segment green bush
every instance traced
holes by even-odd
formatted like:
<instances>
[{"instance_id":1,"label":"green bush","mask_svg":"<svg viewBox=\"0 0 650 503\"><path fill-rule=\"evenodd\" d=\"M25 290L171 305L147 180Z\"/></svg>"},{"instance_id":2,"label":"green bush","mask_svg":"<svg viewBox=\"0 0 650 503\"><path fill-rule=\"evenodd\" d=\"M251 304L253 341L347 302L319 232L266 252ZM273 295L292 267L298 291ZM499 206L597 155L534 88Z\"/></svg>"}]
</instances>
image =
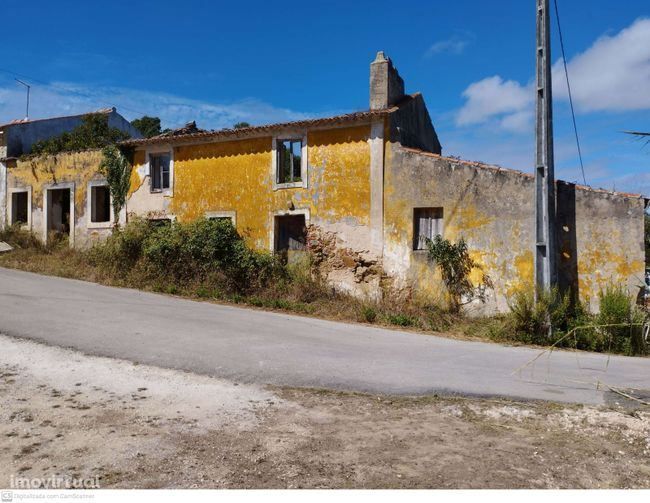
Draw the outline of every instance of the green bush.
<instances>
[{"instance_id":1,"label":"green bush","mask_svg":"<svg viewBox=\"0 0 650 503\"><path fill-rule=\"evenodd\" d=\"M110 273L119 277L124 277L131 271L142 258L144 243L152 234L153 228L147 220L137 218L132 220L122 228L115 228L113 233L104 241L97 244L87 252L91 264L101 267Z\"/></svg>"},{"instance_id":2,"label":"green bush","mask_svg":"<svg viewBox=\"0 0 650 503\"><path fill-rule=\"evenodd\" d=\"M605 325L597 328L599 339L600 350L609 351L631 355L645 354L647 349L643 340L641 327L632 325L642 323L644 316L635 304L633 297L629 295L626 289L620 286L614 286L610 285L599 293L600 310L595 320L595 325ZM606 326L608 325L623 325L621 326Z\"/></svg>"},{"instance_id":3,"label":"green bush","mask_svg":"<svg viewBox=\"0 0 650 503\"><path fill-rule=\"evenodd\" d=\"M284 269L272 255L250 249L229 220L212 220L202 219L187 223L175 223L157 226L145 220L135 218L122 229L118 229L105 241L94 246L89 253L91 260L111 273L124 277L136 271L152 279L166 279L180 285L202 284L207 289L206 283L218 283L229 291L246 292L267 285L271 279L284 277Z\"/></svg>"},{"instance_id":4,"label":"green bush","mask_svg":"<svg viewBox=\"0 0 650 503\"><path fill-rule=\"evenodd\" d=\"M79 151L96 148L102 148L130 138L129 134L120 130L120 129L109 126L108 119L108 115L103 113L92 113L84 116L80 125L71 130L45 140L40 140L34 143L31 148L31 153L26 156L29 157L40 155L55 155L61 152Z\"/></svg>"}]
</instances>

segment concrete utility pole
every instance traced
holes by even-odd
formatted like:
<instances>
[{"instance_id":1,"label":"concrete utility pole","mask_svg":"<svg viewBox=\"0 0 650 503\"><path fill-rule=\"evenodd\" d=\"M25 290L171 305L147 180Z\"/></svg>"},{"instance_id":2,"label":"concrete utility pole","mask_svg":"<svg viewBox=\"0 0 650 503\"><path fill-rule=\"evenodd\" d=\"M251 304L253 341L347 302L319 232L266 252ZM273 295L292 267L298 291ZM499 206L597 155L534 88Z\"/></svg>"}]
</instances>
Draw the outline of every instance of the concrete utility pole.
<instances>
[{"instance_id":1,"label":"concrete utility pole","mask_svg":"<svg viewBox=\"0 0 650 503\"><path fill-rule=\"evenodd\" d=\"M537 73L536 126L536 167L535 171L536 187L536 230L535 275L536 284L539 290L548 290L557 285L557 267L555 223L556 217L556 202L554 168L552 101L550 27L549 0L537 0Z\"/></svg>"}]
</instances>

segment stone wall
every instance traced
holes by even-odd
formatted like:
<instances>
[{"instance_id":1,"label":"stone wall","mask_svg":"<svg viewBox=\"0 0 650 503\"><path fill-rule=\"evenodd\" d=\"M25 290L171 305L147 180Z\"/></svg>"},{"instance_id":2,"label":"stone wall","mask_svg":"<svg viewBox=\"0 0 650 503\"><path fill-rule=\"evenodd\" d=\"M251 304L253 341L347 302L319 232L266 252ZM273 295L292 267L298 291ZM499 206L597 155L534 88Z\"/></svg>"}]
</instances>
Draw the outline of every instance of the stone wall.
<instances>
[{"instance_id":1,"label":"stone wall","mask_svg":"<svg viewBox=\"0 0 650 503\"><path fill-rule=\"evenodd\" d=\"M311 258L311 263L314 273L318 274L330 285L338 291L347 293L362 298L380 299L382 295L382 282L385 278L381 261L380 259L366 250L352 249L344 245L338 237L336 232L328 231L316 225L309 225L307 231L307 248Z\"/></svg>"},{"instance_id":2,"label":"stone wall","mask_svg":"<svg viewBox=\"0 0 650 503\"><path fill-rule=\"evenodd\" d=\"M444 237L453 241L463 237L467 241L472 256L482 269L473 271L473 280L477 283L483 272L488 274L493 284L487 303L469 307L477 310L491 312L506 310L508 301L515 292L532 287L534 263L534 178L525 173L443 157L390 144L387 148L387 160L385 174L385 201L384 268L400 287L412 291L413 296L436 301L444 300L445 294L438 275L427 259L426 251L413 251L414 208L443 208ZM643 229L644 198L592 190L558 183L558 219L561 250L561 284L574 289L583 301L596 310L598 291L609 283L623 284L635 295L644 270Z\"/></svg>"}]
</instances>

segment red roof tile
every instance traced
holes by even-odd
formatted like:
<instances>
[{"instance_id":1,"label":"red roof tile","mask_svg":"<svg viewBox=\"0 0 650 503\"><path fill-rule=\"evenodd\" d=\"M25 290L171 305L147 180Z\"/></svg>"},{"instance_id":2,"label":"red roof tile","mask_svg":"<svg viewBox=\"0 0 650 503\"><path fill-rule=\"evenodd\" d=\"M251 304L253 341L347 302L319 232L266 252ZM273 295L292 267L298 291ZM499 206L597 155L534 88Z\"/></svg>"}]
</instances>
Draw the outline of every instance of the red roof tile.
<instances>
[{"instance_id":1,"label":"red roof tile","mask_svg":"<svg viewBox=\"0 0 650 503\"><path fill-rule=\"evenodd\" d=\"M159 143L165 143L196 140L205 140L242 137L262 133L271 133L278 130L328 126L366 121L371 119L388 115L397 110L400 106L395 106L387 109L362 111L322 118L307 119L289 122L246 127L234 129L226 129L207 131L201 131L184 134L168 135L164 134L149 138L126 140L120 144L127 146L135 146Z\"/></svg>"}]
</instances>

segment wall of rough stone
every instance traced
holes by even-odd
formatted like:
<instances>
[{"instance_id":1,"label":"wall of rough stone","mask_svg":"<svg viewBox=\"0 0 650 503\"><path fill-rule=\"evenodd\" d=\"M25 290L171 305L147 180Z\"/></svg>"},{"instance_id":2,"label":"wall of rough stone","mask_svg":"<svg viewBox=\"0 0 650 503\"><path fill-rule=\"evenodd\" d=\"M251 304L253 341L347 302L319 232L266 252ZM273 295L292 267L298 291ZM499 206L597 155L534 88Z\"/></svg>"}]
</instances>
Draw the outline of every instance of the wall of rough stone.
<instances>
[{"instance_id":1,"label":"wall of rough stone","mask_svg":"<svg viewBox=\"0 0 650 503\"><path fill-rule=\"evenodd\" d=\"M383 270L381 258L364 251L356 250L345 246L338 237L337 233L326 230L316 225L309 225L307 239L307 248L310 254L311 264L314 273L319 275L331 286L338 291L358 297L379 300L382 295L382 281L387 280Z\"/></svg>"},{"instance_id":2,"label":"wall of rough stone","mask_svg":"<svg viewBox=\"0 0 650 503\"><path fill-rule=\"evenodd\" d=\"M486 304L469 306L470 310L485 312L505 311L508 306L508 299L518 291L532 287L533 282L534 216L534 178L528 174L439 156L387 144L385 176L385 226L383 263L387 274L393 276L397 285L418 297L431 301L445 301L445 292L435 268L427 261L426 251L413 251L413 211L419 207L442 207L444 212L444 237L453 241L463 237L468 243L471 255L482 268L472 271L472 281L478 282L483 272L488 273L493 285ZM597 309L597 292L609 282L625 285L636 295L635 287L643 276L644 259L643 242L643 198L578 188L572 192L567 184L559 184L562 258L561 270L564 283L578 286L580 299Z\"/></svg>"}]
</instances>

